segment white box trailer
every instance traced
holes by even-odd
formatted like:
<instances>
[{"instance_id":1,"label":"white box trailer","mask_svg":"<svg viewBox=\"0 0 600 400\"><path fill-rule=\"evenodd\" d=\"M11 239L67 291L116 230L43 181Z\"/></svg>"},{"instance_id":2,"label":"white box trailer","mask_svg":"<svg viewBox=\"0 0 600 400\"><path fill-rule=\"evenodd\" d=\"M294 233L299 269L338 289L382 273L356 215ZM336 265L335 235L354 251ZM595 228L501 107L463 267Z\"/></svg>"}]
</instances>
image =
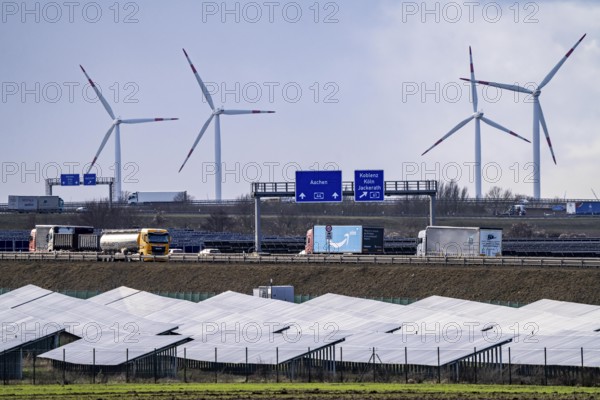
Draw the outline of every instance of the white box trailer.
<instances>
[{"instance_id":1,"label":"white box trailer","mask_svg":"<svg viewBox=\"0 0 600 400\"><path fill-rule=\"evenodd\" d=\"M9 195L8 198L7 210L12 211L16 211L22 213L26 212L43 213L48 213L63 212L64 201L58 196L31 196Z\"/></svg>"},{"instance_id":2,"label":"white box trailer","mask_svg":"<svg viewBox=\"0 0 600 400\"><path fill-rule=\"evenodd\" d=\"M424 230L420 231L418 235L417 252L417 256L455 256L459 257L480 256L502 256L502 228L466 227L434 226L429 226Z\"/></svg>"},{"instance_id":3,"label":"white box trailer","mask_svg":"<svg viewBox=\"0 0 600 400\"><path fill-rule=\"evenodd\" d=\"M141 204L148 203L160 203L181 202L185 202L187 199L187 191L169 192L147 192L137 191L139 192L134 192L129 195L127 200L129 205Z\"/></svg>"},{"instance_id":4,"label":"white box trailer","mask_svg":"<svg viewBox=\"0 0 600 400\"><path fill-rule=\"evenodd\" d=\"M78 241L78 236L83 235L90 235L94 233L94 228L90 226L55 225L37 225L32 230L30 235L29 252L40 252L65 250L66 251L75 251L79 250L77 245Z\"/></svg>"}]
</instances>

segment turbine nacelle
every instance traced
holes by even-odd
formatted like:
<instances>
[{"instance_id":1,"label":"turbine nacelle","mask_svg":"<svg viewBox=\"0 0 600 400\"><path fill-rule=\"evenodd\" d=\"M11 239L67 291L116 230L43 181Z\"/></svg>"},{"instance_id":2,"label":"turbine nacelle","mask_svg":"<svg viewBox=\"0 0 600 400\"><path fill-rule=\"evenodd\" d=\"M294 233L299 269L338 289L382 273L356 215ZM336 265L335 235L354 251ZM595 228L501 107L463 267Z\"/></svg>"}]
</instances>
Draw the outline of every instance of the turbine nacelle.
<instances>
[{"instance_id":1,"label":"turbine nacelle","mask_svg":"<svg viewBox=\"0 0 600 400\"><path fill-rule=\"evenodd\" d=\"M221 107L214 109L212 114L215 115L219 115L223 114L225 110L224 107Z\"/></svg>"},{"instance_id":2,"label":"turbine nacelle","mask_svg":"<svg viewBox=\"0 0 600 400\"><path fill-rule=\"evenodd\" d=\"M482 116L483 118L484 112L480 110L480 111L475 112L472 117L475 119L480 119Z\"/></svg>"}]
</instances>

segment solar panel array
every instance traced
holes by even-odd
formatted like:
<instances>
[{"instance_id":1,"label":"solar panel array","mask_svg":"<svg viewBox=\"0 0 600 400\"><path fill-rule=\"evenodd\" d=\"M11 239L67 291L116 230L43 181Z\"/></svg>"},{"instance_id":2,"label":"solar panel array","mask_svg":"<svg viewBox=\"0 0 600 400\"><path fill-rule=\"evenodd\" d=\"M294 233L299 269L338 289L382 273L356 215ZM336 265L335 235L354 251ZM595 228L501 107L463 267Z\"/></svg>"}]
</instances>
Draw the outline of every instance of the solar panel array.
<instances>
[{"instance_id":1,"label":"solar panel array","mask_svg":"<svg viewBox=\"0 0 600 400\"><path fill-rule=\"evenodd\" d=\"M518 308L433 296L407 306L332 294L327 294L301 304L296 304L227 291L200 303L164 297L132 288L120 287L86 300L77 299L29 285L0 296L0 316L3 322L35 322L52 326L51 334L64 330L77 337L84 338L46 353L42 357L84 365L96 364L115 365L167 348L177 346L177 357L203 362L247 363L272 365L298 359L318 351L326 351L331 360L358 363L404 364L434 366L458 362L483 352L494 357L483 359L493 363L509 359L508 348L512 364L576 366L600 367L600 306L543 300ZM22 346L27 341L10 339L0 350ZM8 337L16 325L3 324L2 334Z\"/></svg>"}]
</instances>

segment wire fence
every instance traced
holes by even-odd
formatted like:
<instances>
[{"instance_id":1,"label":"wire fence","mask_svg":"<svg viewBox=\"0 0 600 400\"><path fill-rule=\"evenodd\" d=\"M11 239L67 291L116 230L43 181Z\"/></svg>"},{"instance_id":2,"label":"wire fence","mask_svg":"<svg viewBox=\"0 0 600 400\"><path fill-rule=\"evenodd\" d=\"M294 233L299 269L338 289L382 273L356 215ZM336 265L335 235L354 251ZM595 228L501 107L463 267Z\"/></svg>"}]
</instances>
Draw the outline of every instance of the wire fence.
<instances>
[{"instance_id":1,"label":"wire fence","mask_svg":"<svg viewBox=\"0 0 600 400\"><path fill-rule=\"evenodd\" d=\"M49 359L40 355L48 350L46 346L14 349L0 353L0 377L3 385L22 384L146 383L189 382L355 382L440 383L528 384L543 385L595 386L600 382L600 368L586 364L586 359L597 359L600 349L567 349L582 359L580 365L552 365L548 362L555 354L564 354L565 349L553 349L539 348L529 350L540 358L532 364L517 364L511 358L509 347L506 360L486 360L480 353L452 362L444 364L439 363L440 348L428 349L438 353L438 365L420 365L406 362L424 350L402 349L405 356L395 362L384 363L380 360L385 356L376 348L366 349L364 361L344 361L344 347L311 352L309 348L306 353L282 362L257 362L255 357L249 359L249 348L237 348L239 361L235 362L227 361L231 356L231 348L214 347L214 356L200 361L188 356L188 349L184 346L152 351L133 357L134 352L127 348L120 355L111 350L93 348L88 351L80 352L63 349L59 358ZM279 358L279 348L270 349L272 360ZM98 360L119 359L123 361L107 365ZM213 349L209 347L207 353L212 354ZM70 362L78 359L80 363Z\"/></svg>"}]
</instances>

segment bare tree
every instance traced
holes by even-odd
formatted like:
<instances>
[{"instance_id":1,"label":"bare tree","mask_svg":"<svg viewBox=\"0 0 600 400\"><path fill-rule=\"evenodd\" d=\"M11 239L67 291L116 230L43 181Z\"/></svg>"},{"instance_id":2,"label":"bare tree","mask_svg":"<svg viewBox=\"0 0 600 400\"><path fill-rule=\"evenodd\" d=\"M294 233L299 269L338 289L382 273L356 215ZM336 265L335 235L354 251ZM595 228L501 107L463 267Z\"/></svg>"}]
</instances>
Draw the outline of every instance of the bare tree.
<instances>
[{"instance_id":1,"label":"bare tree","mask_svg":"<svg viewBox=\"0 0 600 400\"><path fill-rule=\"evenodd\" d=\"M211 212L201 227L204 230L212 232L225 232L232 226L233 220L226 211L220 208Z\"/></svg>"},{"instance_id":2,"label":"bare tree","mask_svg":"<svg viewBox=\"0 0 600 400\"><path fill-rule=\"evenodd\" d=\"M180 203L184 203L193 200L193 196L189 196L188 197L187 192L184 191L175 196L176 197L172 200L175 202Z\"/></svg>"},{"instance_id":3,"label":"bare tree","mask_svg":"<svg viewBox=\"0 0 600 400\"><path fill-rule=\"evenodd\" d=\"M515 197L510 189L503 189L498 186L494 186L486 193L485 197L488 201L488 203L491 207L491 212L496 216L502 208L508 207Z\"/></svg>"},{"instance_id":4,"label":"bare tree","mask_svg":"<svg viewBox=\"0 0 600 400\"><path fill-rule=\"evenodd\" d=\"M438 181L438 190L437 197L440 203L439 207L441 212L447 214L457 214L468 197L468 190L466 187L460 188L454 179L449 182Z\"/></svg>"},{"instance_id":5,"label":"bare tree","mask_svg":"<svg viewBox=\"0 0 600 400\"><path fill-rule=\"evenodd\" d=\"M84 211L78 215L78 223L95 227L96 228L129 228L139 226L142 221L141 216L138 211L122 204L115 204L111 207L107 200L87 202Z\"/></svg>"},{"instance_id":6,"label":"bare tree","mask_svg":"<svg viewBox=\"0 0 600 400\"><path fill-rule=\"evenodd\" d=\"M235 216L233 217L232 226L233 230L239 233L250 233L254 231L254 207L251 195L247 194L249 195L244 195L237 198L237 204L233 207L235 207Z\"/></svg>"}]
</instances>

